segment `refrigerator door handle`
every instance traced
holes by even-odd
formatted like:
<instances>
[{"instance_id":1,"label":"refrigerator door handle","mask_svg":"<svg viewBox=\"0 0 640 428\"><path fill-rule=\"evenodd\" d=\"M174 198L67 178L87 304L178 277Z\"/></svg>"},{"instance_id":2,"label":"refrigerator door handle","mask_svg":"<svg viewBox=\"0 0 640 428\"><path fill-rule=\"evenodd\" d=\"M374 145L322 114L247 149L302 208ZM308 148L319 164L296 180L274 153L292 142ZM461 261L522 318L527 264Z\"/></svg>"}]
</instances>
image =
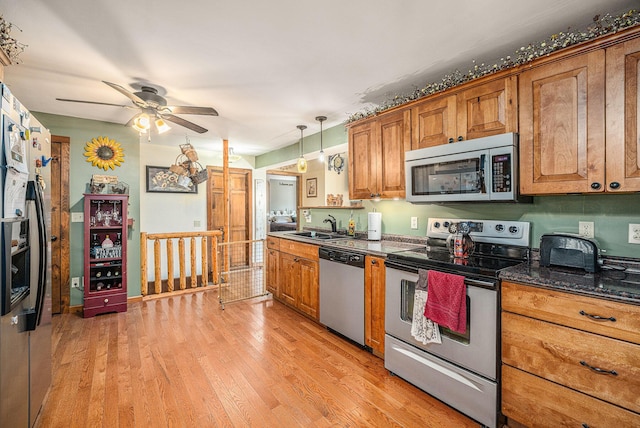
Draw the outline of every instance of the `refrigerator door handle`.
<instances>
[{"instance_id":1,"label":"refrigerator door handle","mask_svg":"<svg viewBox=\"0 0 640 428\"><path fill-rule=\"evenodd\" d=\"M43 190L37 175L36 179L28 182L27 199L35 201L36 220L38 229L39 255L39 273L35 311L35 320L34 327L40 324L44 307L47 277L47 271L46 267L48 254L48 244L46 236L46 228L44 210L44 203Z\"/></svg>"}]
</instances>

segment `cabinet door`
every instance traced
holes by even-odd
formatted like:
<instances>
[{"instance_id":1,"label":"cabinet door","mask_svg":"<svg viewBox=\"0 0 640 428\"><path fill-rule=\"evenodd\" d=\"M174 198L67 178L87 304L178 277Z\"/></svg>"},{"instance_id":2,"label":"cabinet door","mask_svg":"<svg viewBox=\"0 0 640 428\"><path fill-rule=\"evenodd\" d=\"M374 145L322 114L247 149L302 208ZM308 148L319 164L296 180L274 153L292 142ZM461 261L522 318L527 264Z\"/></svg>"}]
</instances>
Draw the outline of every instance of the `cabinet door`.
<instances>
[{"instance_id":1,"label":"cabinet door","mask_svg":"<svg viewBox=\"0 0 640 428\"><path fill-rule=\"evenodd\" d=\"M385 272L384 259L379 257L367 256L365 262L365 344L372 348L374 354L381 357L384 355L385 315Z\"/></svg>"},{"instance_id":2,"label":"cabinet door","mask_svg":"<svg viewBox=\"0 0 640 428\"><path fill-rule=\"evenodd\" d=\"M300 283L298 299L298 308L303 312L317 320L319 319L319 287L318 262L305 259L299 259L298 263L300 276L299 277L299 283Z\"/></svg>"},{"instance_id":3,"label":"cabinet door","mask_svg":"<svg viewBox=\"0 0 640 428\"><path fill-rule=\"evenodd\" d=\"M378 148L376 130L377 121L371 121L349 128L349 155L348 159L349 167L349 191L350 199L371 199L377 192L377 164Z\"/></svg>"},{"instance_id":4,"label":"cabinet door","mask_svg":"<svg viewBox=\"0 0 640 428\"><path fill-rule=\"evenodd\" d=\"M606 148L606 191L640 192L640 143L639 139L640 101L640 91L638 87L640 74L640 39L636 39L612 47L607 49L606 58L607 67L606 72L607 103L606 118L607 139Z\"/></svg>"},{"instance_id":5,"label":"cabinet door","mask_svg":"<svg viewBox=\"0 0 640 428\"><path fill-rule=\"evenodd\" d=\"M604 129L605 55L604 50L598 50L567 59L551 63L523 72L519 79L520 115L520 186L522 194L552 194L602 192L604 188L604 156L605 152Z\"/></svg>"},{"instance_id":6,"label":"cabinet door","mask_svg":"<svg viewBox=\"0 0 640 428\"><path fill-rule=\"evenodd\" d=\"M512 132L517 132L517 78L516 75L493 81L465 90L457 95L457 124L458 134L463 136L465 140Z\"/></svg>"},{"instance_id":7,"label":"cabinet door","mask_svg":"<svg viewBox=\"0 0 640 428\"><path fill-rule=\"evenodd\" d=\"M375 193L384 198L392 198L394 197L405 198L404 152L410 149L411 140L410 125L410 110L393 113L380 118L378 130L379 140L378 148L379 152L377 156L378 162L376 169L378 176L377 178L378 188Z\"/></svg>"},{"instance_id":8,"label":"cabinet door","mask_svg":"<svg viewBox=\"0 0 640 428\"><path fill-rule=\"evenodd\" d=\"M416 105L411 110L412 139L411 144L412 150L440 145L447 144L450 138L457 139L458 135L456 129L456 99L455 94L423 101Z\"/></svg>"},{"instance_id":9,"label":"cabinet door","mask_svg":"<svg viewBox=\"0 0 640 428\"><path fill-rule=\"evenodd\" d=\"M280 270L279 274L280 280L280 297L286 304L293 306L297 306L298 290L299 284L300 270L298 262L299 258L293 255L285 253L280 253Z\"/></svg>"},{"instance_id":10,"label":"cabinet door","mask_svg":"<svg viewBox=\"0 0 640 428\"><path fill-rule=\"evenodd\" d=\"M280 254L278 250L268 249L267 252L267 267L266 288L274 297L279 298L279 262Z\"/></svg>"}]
</instances>

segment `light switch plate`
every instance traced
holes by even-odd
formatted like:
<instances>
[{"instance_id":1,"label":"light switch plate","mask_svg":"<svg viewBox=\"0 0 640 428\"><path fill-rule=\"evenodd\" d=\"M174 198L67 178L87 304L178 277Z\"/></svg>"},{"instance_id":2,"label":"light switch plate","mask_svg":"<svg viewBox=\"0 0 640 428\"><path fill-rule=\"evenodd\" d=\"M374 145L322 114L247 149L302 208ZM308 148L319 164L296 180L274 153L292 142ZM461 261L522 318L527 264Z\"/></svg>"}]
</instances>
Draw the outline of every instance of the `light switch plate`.
<instances>
[{"instance_id":1,"label":"light switch plate","mask_svg":"<svg viewBox=\"0 0 640 428\"><path fill-rule=\"evenodd\" d=\"M72 212L71 215L71 222L83 222L84 220L84 213L82 212Z\"/></svg>"},{"instance_id":2,"label":"light switch plate","mask_svg":"<svg viewBox=\"0 0 640 428\"><path fill-rule=\"evenodd\" d=\"M411 229L418 229L418 217L411 217L411 223L410 225Z\"/></svg>"}]
</instances>

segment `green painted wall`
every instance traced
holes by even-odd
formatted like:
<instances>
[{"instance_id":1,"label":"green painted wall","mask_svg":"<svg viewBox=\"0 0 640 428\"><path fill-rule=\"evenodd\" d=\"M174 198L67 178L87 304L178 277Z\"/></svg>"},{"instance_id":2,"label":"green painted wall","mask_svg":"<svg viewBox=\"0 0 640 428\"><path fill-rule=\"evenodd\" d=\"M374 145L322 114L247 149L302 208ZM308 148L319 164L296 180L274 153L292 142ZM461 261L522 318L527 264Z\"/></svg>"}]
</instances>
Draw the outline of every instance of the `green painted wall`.
<instances>
[{"instance_id":1,"label":"green painted wall","mask_svg":"<svg viewBox=\"0 0 640 428\"><path fill-rule=\"evenodd\" d=\"M535 197L532 204L506 204L502 203L490 204L483 203L477 204L414 205L403 201L363 201L364 209L353 210L357 231L367 231L367 213L374 210L382 213L382 233L424 237L426 233L427 218L432 217L446 217L478 219L495 219L527 221L532 223L532 247L538 248L540 237L543 233L560 232L578 233L578 221L593 221L595 226L595 237L607 255L640 258L640 245L628 244L628 223L640 223L640 194L629 195L579 195ZM302 226L327 227L322 221L330 214L337 218L339 228L346 229L351 209L311 209L312 223L303 223ZM419 217L418 230L410 230L410 219L413 215Z\"/></svg>"},{"instance_id":2,"label":"green painted wall","mask_svg":"<svg viewBox=\"0 0 640 428\"><path fill-rule=\"evenodd\" d=\"M255 168L257 169L287 161L296 160L299 156L299 137L294 144L289 146L260 155L255 157ZM348 143L348 135L346 129L342 124L334 127L323 130L322 143L324 149L338 145ZM320 151L320 135L318 127L318 132L314 134L304 137L304 154Z\"/></svg>"},{"instance_id":3,"label":"green painted wall","mask_svg":"<svg viewBox=\"0 0 640 428\"><path fill-rule=\"evenodd\" d=\"M70 137L70 212L84 212L84 194L93 174L118 175L119 181L129 184L129 217L139 220L140 171L139 146L139 136L132 129L116 124L34 112L33 114L55 135ZM98 136L106 136L119 142L124 150L125 162L114 170L104 171L85 161L84 150L85 143ZM127 277L128 296L137 296L141 295L140 284L140 241L139 232L135 227L129 229L127 253L128 279ZM70 223L70 277L83 277L84 223ZM81 305L83 301L83 289L71 289L71 306Z\"/></svg>"}]
</instances>

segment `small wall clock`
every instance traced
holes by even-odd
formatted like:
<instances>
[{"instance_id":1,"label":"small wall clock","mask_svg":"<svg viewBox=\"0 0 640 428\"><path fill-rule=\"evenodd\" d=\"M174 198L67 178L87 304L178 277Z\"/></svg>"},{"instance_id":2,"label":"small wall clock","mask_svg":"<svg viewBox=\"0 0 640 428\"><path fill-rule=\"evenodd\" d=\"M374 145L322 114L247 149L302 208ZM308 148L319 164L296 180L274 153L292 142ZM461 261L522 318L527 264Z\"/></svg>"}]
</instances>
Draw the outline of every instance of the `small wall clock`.
<instances>
[{"instance_id":1,"label":"small wall clock","mask_svg":"<svg viewBox=\"0 0 640 428\"><path fill-rule=\"evenodd\" d=\"M337 154L329 156L328 161L328 170L331 171L332 169L339 174L341 173L344 168L345 164L344 159L340 154Z\"/></svg>"}]
</instances>

